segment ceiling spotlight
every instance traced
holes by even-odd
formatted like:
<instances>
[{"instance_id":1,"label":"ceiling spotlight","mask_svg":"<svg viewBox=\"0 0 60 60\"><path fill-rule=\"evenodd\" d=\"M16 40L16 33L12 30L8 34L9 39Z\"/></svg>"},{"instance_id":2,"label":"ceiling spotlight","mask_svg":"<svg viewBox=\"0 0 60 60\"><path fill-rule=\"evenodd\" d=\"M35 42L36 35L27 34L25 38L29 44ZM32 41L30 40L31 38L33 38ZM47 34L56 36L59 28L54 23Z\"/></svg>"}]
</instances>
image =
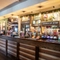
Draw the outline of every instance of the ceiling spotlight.
<instances>
[{"instance_id":1,"label":"ceiling spotlight","mask_svg":"<svg viewBox=\"0 0 60 60\"><path fill-rule=\"evenodd\" d=\"M17 0L20 1L22 0Z\"/></svg>"},{"instance_id":2,"label":"ceiling spotlight","mask_svg":"<svg viewBox=\"0 0 60 60\"><path fill-rule=\"evenodd\" d=\"M10 14L13 16L15 14Z\"/></svg>"},{"instance_id":3,"label":"ceiling spotlight","mask_svg":"<svg viewBox=\"0 0 60 60\"><path fill-rule=\"evenodd\" d=\"M55 8L55 6L52 7Z\"/></svg>"},{"instance_id":4,"label":"ceiling spotlight","mask_svg":"<svg viewBox=\"0 0 60 60\"><path fill-rule=\"evenodd\" d=\"M6 18L6 16L4 16L2 17Z\"/></svg>"},{"instance_id":5,"label":"ceiling spotlight","mask_svg":"<svg viewBox=\"0 0 60 60\"><path fill-rule=\"evenodd\" d=\"M33 13L33 11L30 12Z\"/></svg>"},{"instance_id":6,"label":"ceiling spotlight","mask_svg":"<svg viewBox=\"0 0 60 60\"><path fill-rule=\"evenodd\" d=\"M27 11L22 11L23 13Z\"/></svg>"},{"instance_id":7,"label":"ceiling spotlight","mask_svg":"<svg viewBox=\"0 0 60 60\"><path fill-rule=\"evenodd\" d=\"M42 6L38 6L38 8L42 8Z\"/></svg>"},{"instance_id":8,"label":"ceiling spotlight","mask_svg":"<svg viewBox=\"0 0 60 60\"><path fill-rule=\"evenodd\" d=\"M19 16L21 15L16 15Z\"/></svg>"}]
</instances>

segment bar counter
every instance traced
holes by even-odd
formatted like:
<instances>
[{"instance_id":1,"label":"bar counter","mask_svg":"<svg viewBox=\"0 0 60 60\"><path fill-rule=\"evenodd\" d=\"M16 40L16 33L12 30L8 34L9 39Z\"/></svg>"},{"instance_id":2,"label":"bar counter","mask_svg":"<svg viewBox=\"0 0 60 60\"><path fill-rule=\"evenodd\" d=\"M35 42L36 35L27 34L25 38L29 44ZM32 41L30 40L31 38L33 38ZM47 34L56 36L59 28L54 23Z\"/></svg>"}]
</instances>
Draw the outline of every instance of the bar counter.
<instances>
[{"instance_id":1,"label":"bar counter","mask_svg":"<svg viewBox=\"0 0 60 60\"><path fill-rule=\"evenodd\" d=\"M60 60L60 41L56 40L45 40L39 39L38 41L38 39L24 38L16 38L5 36L0 36L0 51L3 53L5 53L5 55L13 57L17 60L17 59L22 60Z\"/></svg>"},{"instance_id":2,"label":"bar counter","mask_svg":"<svg viewBox=\"0 0 60 60\"><path fill-rule=\"evenodd\" d=\"M9 39L13 41L14 39L17 40L17 41L22 39L23 40L28 40L32 41L30 40L34 41L43 42L56 44L60 44L60 40L54 40L46 39L48 40L44 39L46 40L41 39L37 39L31 38L18 38L20 37L15 38L7 36L3 36L5 35L1 36L0 37L0 38L7 39Z\"/></svg>"}]
</instances>

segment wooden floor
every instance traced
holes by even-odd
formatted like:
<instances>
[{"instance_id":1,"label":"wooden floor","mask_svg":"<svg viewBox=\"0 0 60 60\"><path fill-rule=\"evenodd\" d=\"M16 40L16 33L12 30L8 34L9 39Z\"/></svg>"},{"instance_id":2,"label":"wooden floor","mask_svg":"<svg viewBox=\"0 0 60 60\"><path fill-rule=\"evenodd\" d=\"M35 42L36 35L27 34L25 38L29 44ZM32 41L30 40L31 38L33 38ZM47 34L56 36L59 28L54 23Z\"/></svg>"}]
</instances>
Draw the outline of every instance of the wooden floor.
<instances>
[{"instance_id":1,"label":"wooden floor","mask_svg":"<svg viewBox=\"0 0 60 60\"><path fill-rule=\"evenodd\" d=\"M0 60L15 60L13 59L12 59L8 57L7 58L4 54L0 53Z\"/></svg>"}]
</instances>

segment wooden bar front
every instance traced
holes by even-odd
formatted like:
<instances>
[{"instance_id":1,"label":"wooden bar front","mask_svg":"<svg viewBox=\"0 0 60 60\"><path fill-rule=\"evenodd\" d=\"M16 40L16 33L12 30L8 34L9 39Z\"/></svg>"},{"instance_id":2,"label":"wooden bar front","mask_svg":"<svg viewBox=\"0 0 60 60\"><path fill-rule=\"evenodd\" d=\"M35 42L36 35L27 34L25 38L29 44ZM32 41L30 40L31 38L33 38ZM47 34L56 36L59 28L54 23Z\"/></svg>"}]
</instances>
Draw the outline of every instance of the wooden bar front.
<instances>
[{"instance_id":1,"label":"wooden bar front","mask_svg":"<svg viewBox=\"0 0 60 60\"><path fill-rule=\"evenodd\" d=\"M0 36L0 52L6 55L7 56L14 58L12 59L15 60L13 59L20 60L60 60L60 42L56 41L53 41L49 40L51 41L45 40L41 40L40 38L40 40L25 38L16 38L4 36Z\"/></svg>"}]
</instances>

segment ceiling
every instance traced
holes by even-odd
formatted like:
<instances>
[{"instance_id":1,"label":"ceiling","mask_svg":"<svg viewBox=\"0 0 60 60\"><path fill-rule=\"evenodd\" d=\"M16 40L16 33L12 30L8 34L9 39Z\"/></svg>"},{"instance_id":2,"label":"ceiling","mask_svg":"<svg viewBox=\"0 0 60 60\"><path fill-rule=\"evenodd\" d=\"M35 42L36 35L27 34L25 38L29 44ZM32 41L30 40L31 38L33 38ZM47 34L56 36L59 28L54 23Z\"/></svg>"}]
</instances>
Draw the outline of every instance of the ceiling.
<instances>
[{"instance_id":1,"label":"ceiling","mask_svg":"<svg viewBox=\"0 0 60 60\"><path fill-rule=\"evenodd\" d=\"M50 10L56 9L60 8L60 0L47 0L47 1L34 5L20 10L18 11L17 11L4 15L6 18L11 16L11 14L17 15L21 15L19 16L30 14L42 12ZM43 6L39 8L38 6ZM4 16L0 17L0 18L4 18L2 17ZM21 12L24 11L26 12Z\"/></svg>"},{"instance_id":2,"label":"ceiling","mask_svg":"<svg viewBox=\"0 0 60 60\"><path fill-rule=\"evenodd\" d=\"M19 0L0 0L0 10L13 3Z\"/></svg>"}]
</instances>

